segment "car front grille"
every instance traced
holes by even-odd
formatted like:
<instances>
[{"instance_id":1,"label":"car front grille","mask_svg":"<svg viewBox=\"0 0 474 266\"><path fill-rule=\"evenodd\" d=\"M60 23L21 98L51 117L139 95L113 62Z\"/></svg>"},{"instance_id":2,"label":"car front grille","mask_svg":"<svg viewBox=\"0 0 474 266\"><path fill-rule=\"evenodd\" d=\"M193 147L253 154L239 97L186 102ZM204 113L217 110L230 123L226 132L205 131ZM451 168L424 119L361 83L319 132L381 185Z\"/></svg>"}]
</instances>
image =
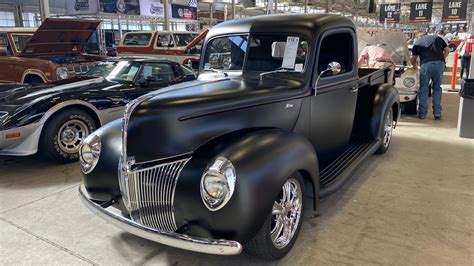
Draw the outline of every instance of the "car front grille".
<instances>
[{"instance_id":1,"label":"car front grille","mask_svg":"<svg viewBox=\"0 0 474 266\"><path fill-rule=\"evenodd\" d=\"M174 216L174 205L173 207L174 196L177 180L181 171L190 158L187 158L138 170L133 170L126 174L125 183L125 191L121 192L127 194L128 201L128 206L132 220L144 225L146 225L161 230L171 232L176 231L177 227Z\"/></svg>"}]
</instances>

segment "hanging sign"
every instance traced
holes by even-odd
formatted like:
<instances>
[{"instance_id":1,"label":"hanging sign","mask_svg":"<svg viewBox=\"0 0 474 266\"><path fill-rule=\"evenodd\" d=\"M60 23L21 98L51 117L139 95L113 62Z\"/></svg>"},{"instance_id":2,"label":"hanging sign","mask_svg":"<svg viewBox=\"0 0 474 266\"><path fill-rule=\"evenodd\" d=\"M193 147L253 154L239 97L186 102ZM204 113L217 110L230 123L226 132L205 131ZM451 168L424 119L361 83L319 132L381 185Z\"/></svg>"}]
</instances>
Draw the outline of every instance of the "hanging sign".
<instances>
[{"instance_id":1,"label":"hanging sign","mask_svg":"<svg viewBox=\"0 0 474 266\"><path fill-rule=\"evenodd\" d=\"M190 20L197 20L197 8L195 7L186 6L182 5L173 4L171 5L172 9L172 18Z\"/></svg>"},{"instance_id":2,"label":"hanging sign","mask_svg":"<svg viewBox=\"0 0 474 266\"><path fill-rule=\"evenodd\" d=\"M164 5L161 0L141 0L139 1L140 9L140 15L146 16L163 17L164 17Z\"/></svg>"},{"instance_id":3,"label":"hanging sign","mask_svg":"<svg viewBox=\"0 0 474 266\"><path fill-rule=\"evenodd\" d=\"M383 23L386 21L388 23L398 23L400 20L400 8L401 4L399 3L397 4L381 4L380 7L380 22Z\"/></svg>"},{"instance_id":4,"label":"hanging sign","mask_svg":"<svg viewBox=\"0 0 474 266\"><path fill-rule=\"evenodd\" d=\"M139 15L140 11L139 3L138 0L99 0L100 8L100 12L107 13L115 13L133 15Z\"/></svg>"},{"instance_id":5,"label":"hanging sign","mask_svg":"<svg viewBox=\"0 0 474 266\"><path fill-rule=\"evenodd\" d=\"M442 21L461 21L466 20L467 10L467 1L469 0L445 0L444 3L443 8Z\"/></svg>"},{"instance_id":6,"label":"hanging sign","mask_svg":"<svg viewBox=\"0 0 474 266\"><path fill-rule=\"evenodd\" d=\"M431 22L432 14L432 9L433 3L431 2L412 2L410 6L410 22L414 23L423 22Z\"/></svg>"},{"instance_id":7,"label":"hanging sign","mask_svg":"<svg viewBox=\"0 0 474 266\"><path fill-rule=\"evenodd\" d=\"M95 0L68 0L70 1L66 1L66 15L75 15L90 14L94 14L98 12L98 8L97 1Z\"/></svg>"}]
</instances>

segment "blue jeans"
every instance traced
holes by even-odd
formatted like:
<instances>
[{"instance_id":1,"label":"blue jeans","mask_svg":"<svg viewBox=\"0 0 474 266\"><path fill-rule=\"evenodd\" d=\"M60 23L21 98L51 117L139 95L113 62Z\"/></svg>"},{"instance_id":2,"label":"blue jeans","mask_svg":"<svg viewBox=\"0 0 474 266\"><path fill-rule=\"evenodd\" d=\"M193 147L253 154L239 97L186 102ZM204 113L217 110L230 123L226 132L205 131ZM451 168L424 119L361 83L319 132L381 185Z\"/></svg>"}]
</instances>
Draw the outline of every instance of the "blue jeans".
<instances>
[{"instance_id":1,"label":"blue jeans","mask_svg":"<svg viewBox=\"0 0 474 266\"><path fill-rule=\"evenodd\" d=\"M445 67L445 63L441 61L433 61L426 63L422 64L420 68L420 86L419 97L418 112L420 116L426 116L428 109L428 101L429 85L431 79L433 88L432 98L433 104L433 115L441 115L442 109L441 103L442 97L442 92L441 83L443 79L443 75Z\"/></svg>"}]
</instances>

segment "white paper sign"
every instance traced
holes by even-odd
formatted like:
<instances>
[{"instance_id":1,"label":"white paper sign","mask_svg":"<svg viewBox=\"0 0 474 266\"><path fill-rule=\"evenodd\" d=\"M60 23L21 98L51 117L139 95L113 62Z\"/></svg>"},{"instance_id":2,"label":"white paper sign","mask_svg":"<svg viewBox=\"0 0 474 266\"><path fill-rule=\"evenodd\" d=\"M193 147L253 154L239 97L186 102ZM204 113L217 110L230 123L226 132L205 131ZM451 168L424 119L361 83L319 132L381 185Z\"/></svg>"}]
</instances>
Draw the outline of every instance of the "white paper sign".
<instances>
[{"instance_id":1,"label":"white paper sign","mask_svg":"<svg viewBox=\"0 0 474 266\"><path fill-rule=\"evenodd\" d=\"M66 0L66 15L70 15L89 14L94 14L98 12L98 9L97 0Z\"/></svg>"},{"instance_id":2,"label":"white paper sign","mask_svg":"<svg viewBox=\"0 0 474 266\"><path fill-rule=\"evenodd\" d=\"M294 69L299 42L299 37L290 36L288 37L287 37L282 66L283 69Z\"/></svg>"}]
</instances>

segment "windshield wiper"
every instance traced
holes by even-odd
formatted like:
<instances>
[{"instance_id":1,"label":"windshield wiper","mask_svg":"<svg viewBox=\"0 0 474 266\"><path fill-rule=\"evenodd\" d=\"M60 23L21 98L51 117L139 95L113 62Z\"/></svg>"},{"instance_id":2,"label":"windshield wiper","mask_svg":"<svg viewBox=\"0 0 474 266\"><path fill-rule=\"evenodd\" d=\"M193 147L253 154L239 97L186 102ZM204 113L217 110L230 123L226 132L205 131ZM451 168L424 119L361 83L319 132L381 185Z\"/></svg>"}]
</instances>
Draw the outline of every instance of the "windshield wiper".
<instances>
[{"instance_id":1,"label":"windshield wiper","mask_svg":"<svg viewBox=\"0 0 474 266\"><path fill-rule=\"evenodd\" d=\"M276 69L276 70L265 72L260 73L260 78L261 78L268 74L277 73L287 73L292 72L290 73L298 72L298 71L286 69Z\"/></svg>"}]
</instances>

